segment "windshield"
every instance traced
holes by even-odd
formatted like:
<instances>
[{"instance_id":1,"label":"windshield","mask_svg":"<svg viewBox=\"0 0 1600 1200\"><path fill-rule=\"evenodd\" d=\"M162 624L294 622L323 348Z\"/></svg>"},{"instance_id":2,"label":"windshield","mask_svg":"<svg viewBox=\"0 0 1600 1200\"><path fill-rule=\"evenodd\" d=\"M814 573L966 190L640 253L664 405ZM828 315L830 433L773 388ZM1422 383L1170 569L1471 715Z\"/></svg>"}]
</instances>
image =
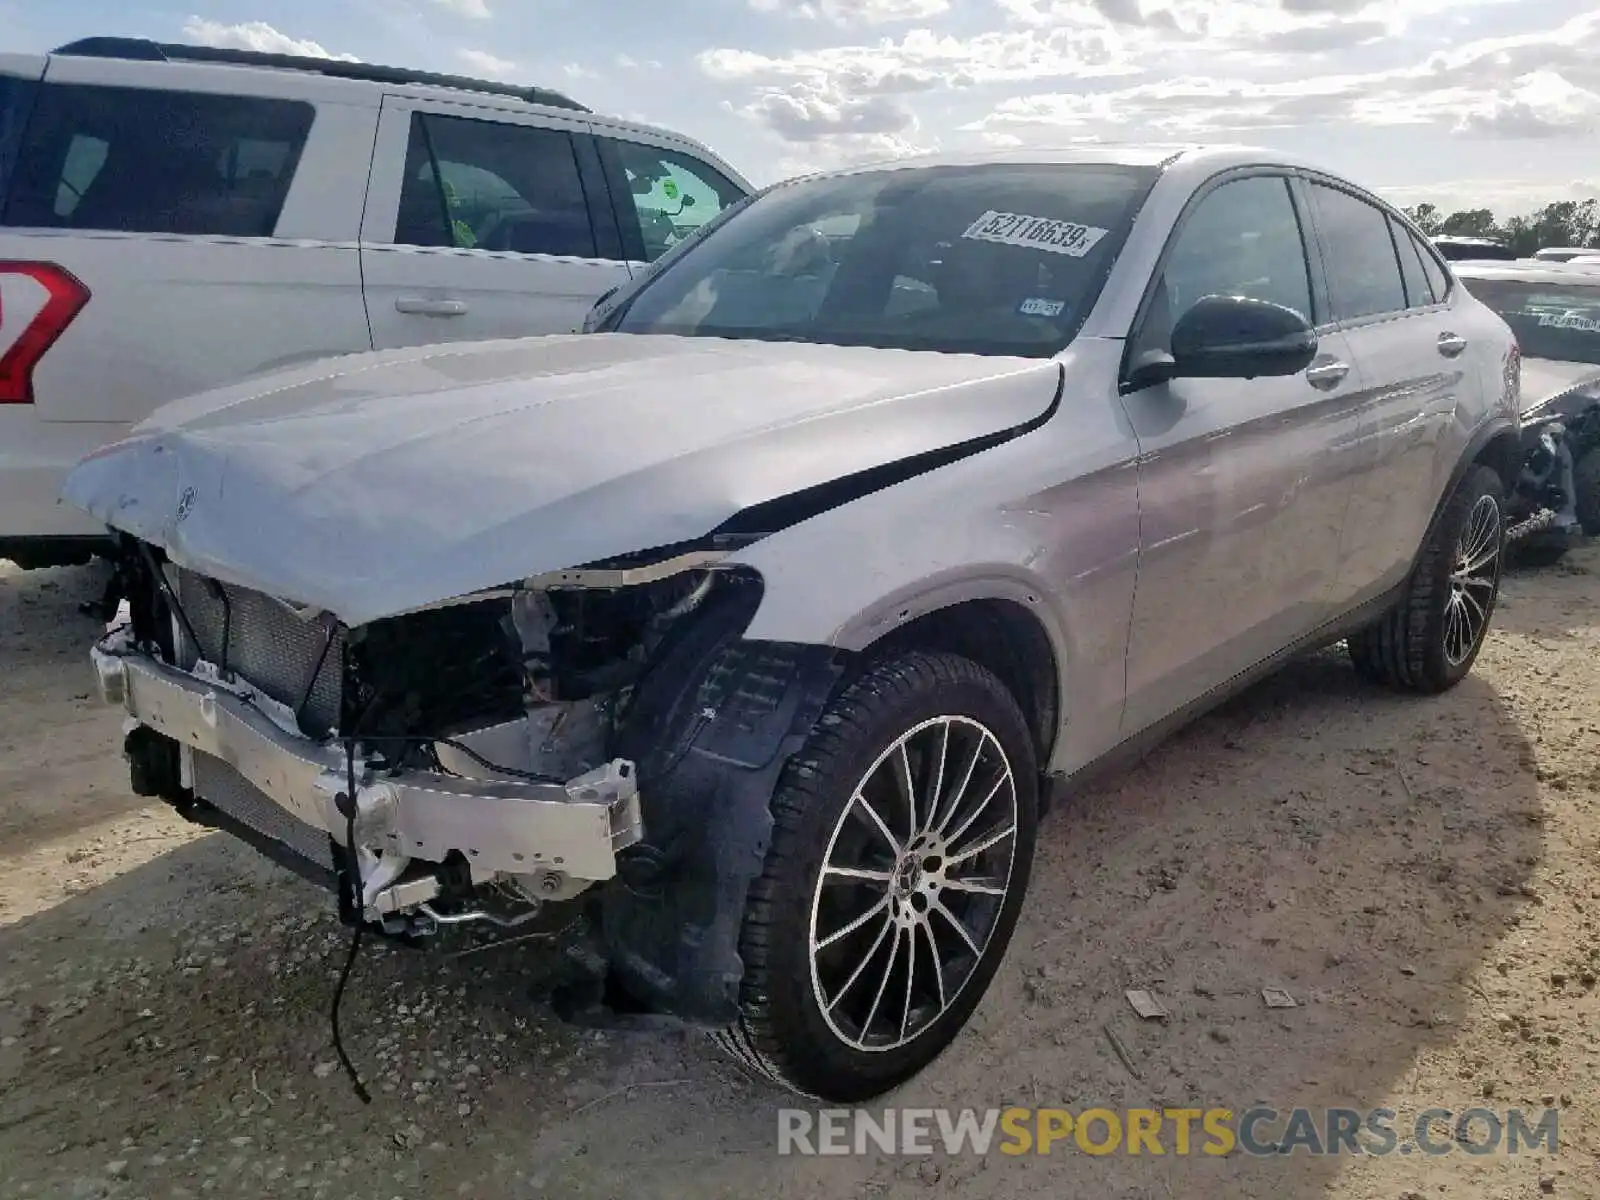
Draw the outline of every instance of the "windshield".
<instances>
[{"instance_id":1,"label":"windshield","mask_svg":"<svg viewBox=\"0 0 1600 1200\"><path fill-rule=\"evenodd\" d=\"M882 170L780 186L748 205L663 270L605 325L621 332L795 341L988 354L1048 357L1067 344L1088 314L1141 202L1156 177L1155 169L1105 165L1026 165Z\"/></svg>"},{"instance_id":2,"label":"windshield","mask_svg":"<svg viewBox=\"0 0 1600 1200\"><path fill-rule=\"evenodd\" d=\"M1470 293L1495 310L1514 332L1525 356L1596 364L1600 364L1600 278L1594 283L1534 283L1517 281L1467 279Z\"/></svg>"}]
</instances>

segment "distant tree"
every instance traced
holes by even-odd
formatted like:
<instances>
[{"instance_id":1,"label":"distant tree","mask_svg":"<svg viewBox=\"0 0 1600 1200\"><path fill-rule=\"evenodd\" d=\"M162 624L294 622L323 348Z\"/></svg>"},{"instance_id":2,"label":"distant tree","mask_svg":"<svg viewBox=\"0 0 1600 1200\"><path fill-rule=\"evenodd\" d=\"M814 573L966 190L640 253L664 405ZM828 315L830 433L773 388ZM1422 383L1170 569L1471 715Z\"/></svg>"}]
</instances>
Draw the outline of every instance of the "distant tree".
<instances>
[{"instance_id":1,"label":"distant tree","mask_svg":"<svg viewBox=\"0 0 1600 1200\"><path fill-rule=\"evenodd\" d=\"M1540 249L1550 247L1588 247L1600 251L1600 197L1580 201L1566 200L1552 202L1525 214L1512 216L1499 223L1489 208L1459 210L1443 216L1435 204L1423 202L1403 210L1429 236L1441 235L1496 238L1505 242L1520 256L1529 256Z\"/></svg>"},{"instance_id":2,"label":"distant tree","mask_svg":"<svg viewBox=\"0 0 1600 1200\"><path fill-rule=\"evenodd\" d=\"M1438 232L1447 235L1477 237L1493 237L1499 233L1493 212L1488 207L1454 212L1444 219L1440 225Z\"/></svg>"},{"instance_id":3,"label":"distant tree","mask_svg":"<svg viewBox=\"0 0 1600 1200\"><path fill-rule=\"evenodd\" d=\"M1402 210L1425 234L1431 236L1439 232L1441 221L1436 205L1424 202Z\"/></svg>"}]
</instances>

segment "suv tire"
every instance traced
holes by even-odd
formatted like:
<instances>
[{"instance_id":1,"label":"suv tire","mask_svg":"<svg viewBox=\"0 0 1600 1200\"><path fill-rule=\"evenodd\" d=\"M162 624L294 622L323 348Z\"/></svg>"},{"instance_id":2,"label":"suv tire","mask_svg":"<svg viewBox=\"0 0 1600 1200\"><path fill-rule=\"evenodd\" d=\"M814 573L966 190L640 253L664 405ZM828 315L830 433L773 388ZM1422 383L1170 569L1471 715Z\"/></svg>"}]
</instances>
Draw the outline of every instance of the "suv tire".
<instances>
[{"instance_id":1,"label":"suv tire","mask_svg":"<svg viewBox=\"0 0 1600 1200\"><path fill-rule=\"evenodd\" d=\"M1038 777L1033 739L1017 703L997 677L972 661L954 655L913 652L871 666L832 701L802 750L787 767L773 798L774 830L762 875L753 883L741 933L741 1018L722 1042L747 1065L799 1093L845 1104L878 1096L917 1074L955 1038L981 999L1011 938L1027 888L1036 833Z\"/></svg>"},{"instance_id":2,"label":"suv tire","mask_svg":"<svg viewBox=\"0 0 1600 1200\"><path fill-rule=\"evenodd\" d=\"M1350 637L1347 644L1353 664L1363 676L1387 686L1424 693L1440 693L1454 686L1469 672L1482 645L1497 599L1504 556L1505 507L1504 488L1497 474L1487 466L1473 466L1457 486L1430 531L1402 599L1378 621Z\"/></svg>"}]
</instances>

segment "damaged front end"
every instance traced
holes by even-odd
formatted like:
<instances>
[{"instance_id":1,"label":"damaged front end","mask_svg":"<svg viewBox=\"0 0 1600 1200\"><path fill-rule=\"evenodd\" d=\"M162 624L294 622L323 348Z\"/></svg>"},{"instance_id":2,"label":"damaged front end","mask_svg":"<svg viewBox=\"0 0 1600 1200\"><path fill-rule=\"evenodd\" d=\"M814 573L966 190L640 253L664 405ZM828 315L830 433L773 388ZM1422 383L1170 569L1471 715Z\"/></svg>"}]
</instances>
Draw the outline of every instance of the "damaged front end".
<instances>
[{"instance_id":1,"label":"damaged front end","mask_svg":"<svg viewBox=\"0 0 1600 1200\"><path fill-rule=\"evenodd\" d=\"M342 916L408 938L467 921L517 928L558 908L585 915L619 984L650 1009L716 1026L734 1019L742 970L737 937L748 888L762 865L772 825L768 801L784 763L810 731L837 675L827 647L746 641L742 637L761 599L762 581L747 569L722 566L719 553L690 549L669 557L599 563L350 628L332 616L179 568L149 544L124 540L127 602L93 654L104 698L128 708L126 747L135 792L163 797L196 821L228 830L284 864L338 892Z\"/></svg>"}]
</instances>

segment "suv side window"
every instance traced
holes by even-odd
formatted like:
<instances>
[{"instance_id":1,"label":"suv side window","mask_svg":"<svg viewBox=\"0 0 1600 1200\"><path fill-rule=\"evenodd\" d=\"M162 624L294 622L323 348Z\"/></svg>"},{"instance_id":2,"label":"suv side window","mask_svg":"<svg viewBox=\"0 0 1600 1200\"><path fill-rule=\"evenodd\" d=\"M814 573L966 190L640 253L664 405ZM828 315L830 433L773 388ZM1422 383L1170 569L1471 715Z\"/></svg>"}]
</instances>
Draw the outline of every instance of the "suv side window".
<instances>
[{"instance_id":1,"label":"suv side window","mask_svg":"<svg viewBox=\"0 0 1600 1200\"><path fill-rule=\"evenodd\" d=\"M1440 300L1441 296L1435 294L1426 274L1418 246L1407 230L1391 217L1390 222L1391 234L1397 247L1408 306L1412 308L1426 307Z\"/></svg>"},{"instance_id":2,"label":"suv side window","mask_svg":"<svg viewBox=\"0 0 1600 1200\"><path fill-rule=\"evenodd\" d=\"M631 243L635 229L642 240L644 261L653 262L680 241L745 196L745 192L710 165L681 152L604 136L598 139L609 170L619 220L623 223L625 239Z\"/></svg>"},{"instance_id":3,"label":"suv side window","mask_svg":"<svg viewBox=\"0 0 1600 1200\"><path fill-rule=\"evenodd\" d=\"M1185 220L1171 248L1134 351L1168 348L1172 325L1198 300L1208 295L1243 296L1284 305L1312 321L1312 300L1304 236L1287 178L1273 175L1250 176L1222 184L1203 198Z\"/></svg>"},{"instance_id":4,"label":"suv side window","mask_svg":"<svg viewBox=\"0 0 1600 1200\"><path fill-rule=\"evenodd\" d=\"M1325 249L1331 317L1337 321L1355 320L1381 314L1402 312L1407 307L1405 288L1387 213L1348 192L1313 182L1309 187L1314 197Z\"/></svg>"},{"instance_id":5,"label":"suv side window","mask_svg":"<svg viewBox=\"0 0 1600 1200\"><path fill-rule=\"evenodd\" d=\"M43 84L16 161L0 225L240 237L272 235L314 118L314 106L302 101L130 88Z\"/></svg>"},{"instance_id":6,"label":"suv side window","mask_svg":"<svg viewBox=\"0 0 1600 1200\"><path fill-rule=\"evenodd\" d=\"M597 256L595 235L571 136L564 131L488 120L413 113L395 237L398 244L593 258Z\"/></svg>"}]
</instances>

